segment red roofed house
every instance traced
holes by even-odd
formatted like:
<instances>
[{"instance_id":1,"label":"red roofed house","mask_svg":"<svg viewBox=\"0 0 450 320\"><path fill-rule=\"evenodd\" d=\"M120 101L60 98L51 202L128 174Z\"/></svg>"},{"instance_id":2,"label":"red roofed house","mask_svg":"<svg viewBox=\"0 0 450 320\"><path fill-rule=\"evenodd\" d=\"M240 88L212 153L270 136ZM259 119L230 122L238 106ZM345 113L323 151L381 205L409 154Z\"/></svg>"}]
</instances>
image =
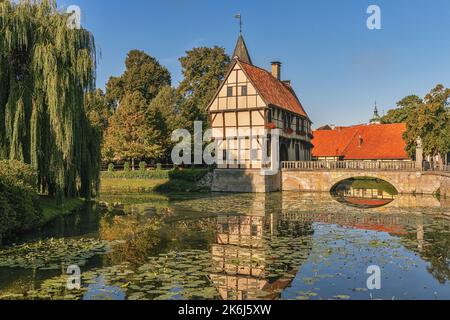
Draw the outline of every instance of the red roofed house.
<instances>
[{"instance_id":1,"label":"red roofed house","mask_svg":"<svg viewBox=\"0 0 450 320\"><path fill-rule=\"evenodd\" d=\"M360 125L348 127L339 127L328 129L314 131L314 138L312 143L314 144L313 155L313 160L389 160L397 160L412 161L405 150L406 144L403 138L403 134L406 130L406 124L378 124Z\"/></svg>"},{"instance_id":2,"label":"red roofed house","mask_svg":"<svg viewBox=\"0 0 450 320\"><path fill-rule=\"evenodd\" d=\"M311 127L311 121L291 86L290 81L281 81L281 62L273 62L271 72L253 65L244 40L241 33L238 40L233 56L233 61L223 82L208 107L214 137L220 141L218 147L218 155L224 159L238 159L238 142L233 140L238 129L256 132L278 128L282 130L280 141L280 161L297 160L311 160L311 140L312 136ZM240 164L236 161L218 166L223 169L260 169L263 149L260 140L248 141L244 139L239 146L242 151Z\"/></svg>"}]
</instances>

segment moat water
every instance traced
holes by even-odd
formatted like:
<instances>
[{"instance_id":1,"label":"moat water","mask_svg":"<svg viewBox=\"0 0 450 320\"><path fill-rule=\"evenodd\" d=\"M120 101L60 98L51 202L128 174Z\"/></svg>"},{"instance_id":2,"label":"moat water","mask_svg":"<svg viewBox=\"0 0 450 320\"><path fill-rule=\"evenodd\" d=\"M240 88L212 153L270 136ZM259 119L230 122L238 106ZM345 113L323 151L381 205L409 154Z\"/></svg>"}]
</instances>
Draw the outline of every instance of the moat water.
<instances>
[{"instance_id":1,"label":"moat water","mask_svg":"<svg viewBox=\"0 0 450 320\"><path fill-rule=\"evenodd\" d=\"M367 203L367 196L347 194L353 202L347 203L329 194L274 193L266 195L244 194L180 194L168 196L153 194L104 194L99 203L86 205L72 215L59 219L40 231L27 235L0 249L0 299L202 299L293 299L304 300L329 299L450 299L450 216L450 204L434 197L414 196L396 196L382 204L377 197L374 207ZM368 271L379 267L380 277L376 281ZM77 277L77 265L81 274Z\"/></svg>"}]
</instances>

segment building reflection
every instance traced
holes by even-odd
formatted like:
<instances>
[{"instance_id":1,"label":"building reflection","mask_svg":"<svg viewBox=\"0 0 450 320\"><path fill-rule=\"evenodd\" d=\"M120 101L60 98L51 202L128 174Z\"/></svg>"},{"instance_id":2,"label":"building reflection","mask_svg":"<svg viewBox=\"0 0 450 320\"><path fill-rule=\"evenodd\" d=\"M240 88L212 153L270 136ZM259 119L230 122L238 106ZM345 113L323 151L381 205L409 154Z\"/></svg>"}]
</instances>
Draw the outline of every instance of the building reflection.
<instances>
[{"instance_id":1,"label":"building reflection","mask_svg":"<svg viewBox=\"0 0 450 320\"><path fill-rule=\"evenodd\" d=\"M347 204L351 206L362 208L372 208L384 206L390 203L395 199L394 195L382 189L368 188L359 188L349 187L342 189L336 190L333 194L337 201Z\"/></svg>"},{"instance_id":2,"label":"building reflection","mask_svg":"<svg viewBox=\"0 0 450 320\"><path fill-rule=\"evenodd\" d=\"M313 233L311 223L294 223L294 225L280 219L280 211L271 205L281 204L281 198L278 202L270 201L269 195L256 195L248 213L244 215L231 215L223 214L218 216L216 242L211 247L213 263L213 271L210 275L210 279L215 285L222 299L227 300L254 300L258 299L271 300L280 298L282 291L289 286L301 265L294 263L283 263L284 273L275 277L269 273L278 262L273 253L274 248L269 244L274 236L309 237ZM309 251L310 246L304 250Z\"/></svg>"}]
</instances>

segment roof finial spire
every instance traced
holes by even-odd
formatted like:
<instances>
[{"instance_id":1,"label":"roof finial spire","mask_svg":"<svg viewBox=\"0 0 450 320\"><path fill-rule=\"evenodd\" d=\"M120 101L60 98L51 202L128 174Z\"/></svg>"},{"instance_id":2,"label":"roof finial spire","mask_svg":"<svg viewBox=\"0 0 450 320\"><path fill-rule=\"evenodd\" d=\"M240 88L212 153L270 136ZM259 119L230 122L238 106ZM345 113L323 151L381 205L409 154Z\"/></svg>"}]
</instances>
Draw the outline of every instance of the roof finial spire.
<instances>
[{"instance_id":1,"label":"roof finial spire","mask_svg":"<svg viewBox=\"0 0 450 320\"><path fill-rule=\"evenodd\" d=\"M240 13L239 13L235 15L235 18L239 20L240 35L242 35L242 17Z\"/></svg>"},{"instance_id":2,"label":"roof finial spire","mask_svg":"<svg viewBox=\"0 0 450 320\"><path fill-rule=\"evenodd\" d=\"M240 59L240 61L250 64L252 64L252 61L248 52L242 33L242 18L241 14L237 14L236 13L235 18L239 20L240 33L238 39L233 55L233 58L237 58L236 57Z\"/></svg>"},{"instance_id":3,"label":"roof finial spire","mask_svg":"<svg viewBox=\"0 0 450 320\"><path fill-rule=\"evenodd\" d=\"M377 103L375 100L374 111L373 117L370 122L372 124L381 124L381 118L379 114L378 109Z\"/></svg>"}]
</instances>

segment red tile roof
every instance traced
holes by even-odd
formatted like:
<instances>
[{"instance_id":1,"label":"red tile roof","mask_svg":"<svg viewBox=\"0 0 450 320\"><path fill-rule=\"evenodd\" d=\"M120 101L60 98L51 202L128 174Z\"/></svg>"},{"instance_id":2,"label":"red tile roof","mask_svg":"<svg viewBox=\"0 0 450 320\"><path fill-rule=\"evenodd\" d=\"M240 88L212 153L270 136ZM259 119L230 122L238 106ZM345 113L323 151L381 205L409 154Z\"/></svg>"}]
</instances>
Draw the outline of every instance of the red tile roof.
<instances>
[{"instance_id":1,"label":"red tile roof","mask_svg":"<svg viewBox=\"0 0 450 320\"><path fill-rule=\"evenodd\" d=\"M405 150L406 144L403 138L403 134L406 130L406 124L383 124L363 125L348 127L338 127L333 130L320 130L314 131L314 139L311 141L314 146L313 153L313 157L341 157L345 160L362 160L366 159L371 160L377 159L394 160L410 159Z\"/></svg>"},{"instance_id":2,"label":"red tile roof","mask_svg":"<svg viewBox=\"0 0 450 320\"><path fill-rule=\"evenodd\" d=\"M242 68L266 103L274 105L286 110L303 116L309 118L307 114L295 93L291 86L279 80L266 70L238 60Z\"/></svg>"}]
</instances>

